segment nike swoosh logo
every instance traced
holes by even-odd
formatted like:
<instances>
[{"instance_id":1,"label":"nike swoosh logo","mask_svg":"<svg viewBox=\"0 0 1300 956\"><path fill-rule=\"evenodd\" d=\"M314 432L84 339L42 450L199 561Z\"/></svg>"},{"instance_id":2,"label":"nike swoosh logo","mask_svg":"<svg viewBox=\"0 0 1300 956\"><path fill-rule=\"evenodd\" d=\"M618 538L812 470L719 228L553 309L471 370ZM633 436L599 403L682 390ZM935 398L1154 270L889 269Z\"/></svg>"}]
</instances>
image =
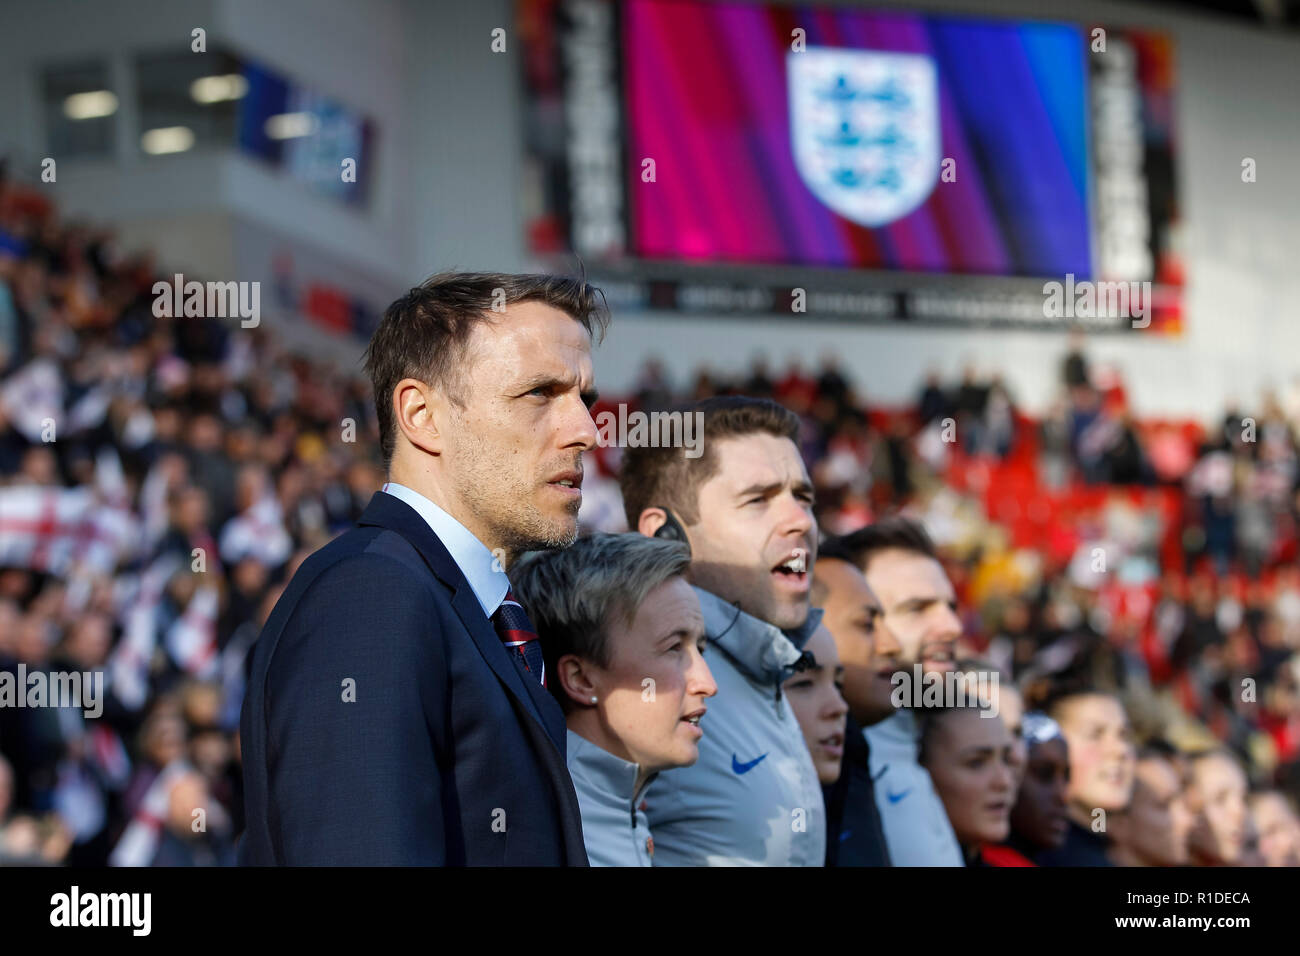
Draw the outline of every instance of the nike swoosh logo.
<instances>
[{"instance_id":1,"label":"nike swoosh logo","mask_svg":"<svg viewBox=\"0 0 1300 956\"><path fill-rule=\"evenodd\" d=\"M759 764L768 755L766 752L753 760L745 763L741 763L733 752L732 765L733 771L737 774L745 774Z\"/></svg>"},{"instance_id":2,"label":"nike swoosh logo","mask_svg":"<svg viewBox=\"0 0 1300 956\"><path fill-rule=\"evenodd\" d=\"M895 804L910 794L912 788L909 788L897 794L888 791L886 792L887 798L891 804Z\"/></svg>"}]
</instances>

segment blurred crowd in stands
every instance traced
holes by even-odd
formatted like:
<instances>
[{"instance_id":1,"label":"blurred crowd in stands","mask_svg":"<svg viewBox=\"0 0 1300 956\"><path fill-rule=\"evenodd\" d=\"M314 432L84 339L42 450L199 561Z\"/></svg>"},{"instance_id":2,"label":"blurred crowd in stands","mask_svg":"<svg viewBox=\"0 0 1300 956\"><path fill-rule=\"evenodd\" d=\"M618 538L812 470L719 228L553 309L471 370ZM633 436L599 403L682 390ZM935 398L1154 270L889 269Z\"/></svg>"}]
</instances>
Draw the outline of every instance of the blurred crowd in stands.
<instances>
[{"instance_id":1,"label":"blurred crowd in stands","mask_svg":"<svg viewBox=\"0 0 1300 956\"><path fill-rule=\"evenodd\" d=\"M216 320L156 318L152 307L153 259L122 254L109 232L59 220L45 198L0 178L0 670L104 672L103 716L87 720L80 708L0 707L0 859L90 864L167 865L230 863L241 820L238 726L246 653L296 564L356 518L382 482L368 382L353 373L284 353L264 328L245 329Z\"/></svg>"},{"instance_id":2,"label":"blurred crowd in stands","mask_svg":"<svg viewBox=\"0 0 1300 956\"><path fill-rule=\"evenodd\" d=\"M151 255L124 255L110 231L60 219L41 193L5 181L0 172L0 671L103 672L103 715L88 719L79 708L0 707L0 861L130 865L229 865L242 821L237 730L247 652L297 564L354 520L383 481L370 386L357 369L285 352L267 322L251 330L226 321L155 317L151 289L160 272ZM1063 348L1060 397L1042 420L1027 417L1002 378L969 367L956 381L931 374L909 408L885 408L870 402L870 380L828 357L817 370L759 359L739 377L649 363L629 393L596 406L662 410L688 400L729 393L771 397L801 416L801 448L816 486L819 522L827 533L845 534L898 509L921 520L937 542L958 597L965 630L961 655L991 661L1032 697L1037 686L1071 681L1120 696L1138 738L1165 740L1183 752L1224 744L1254 784L1300 796L1300 565L1298 559L1300 393L1266 397L1250 415L1234 407L1208 429L1192 422L1145 420L1134 414L1116 373L1090 368L1082 339ZM584 490L583 525L589 530L623 530L615 448L600 448Z\"/></svg>"}]
</instances>

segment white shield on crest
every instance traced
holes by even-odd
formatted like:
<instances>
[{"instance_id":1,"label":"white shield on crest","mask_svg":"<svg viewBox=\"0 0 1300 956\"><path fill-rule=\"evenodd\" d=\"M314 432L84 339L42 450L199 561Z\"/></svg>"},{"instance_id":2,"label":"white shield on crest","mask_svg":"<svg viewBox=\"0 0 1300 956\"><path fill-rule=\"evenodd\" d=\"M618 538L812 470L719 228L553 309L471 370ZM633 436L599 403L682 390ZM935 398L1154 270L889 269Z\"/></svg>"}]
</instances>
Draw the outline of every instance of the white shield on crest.
<instances>
[{"instance_id":1,"label":"white shield on crest","mask_svg":"<svg viewBox=\"0 0 1300 956\"><path fill-rule=\"evenodd\" d=\"M929 196L938 178L941 146L936 65L925 55L849 49L812 47L786 54L793 156L802 179L818 199L841 216L868 227L883 226L913 211Z\"/></svg>"}]
</instances>

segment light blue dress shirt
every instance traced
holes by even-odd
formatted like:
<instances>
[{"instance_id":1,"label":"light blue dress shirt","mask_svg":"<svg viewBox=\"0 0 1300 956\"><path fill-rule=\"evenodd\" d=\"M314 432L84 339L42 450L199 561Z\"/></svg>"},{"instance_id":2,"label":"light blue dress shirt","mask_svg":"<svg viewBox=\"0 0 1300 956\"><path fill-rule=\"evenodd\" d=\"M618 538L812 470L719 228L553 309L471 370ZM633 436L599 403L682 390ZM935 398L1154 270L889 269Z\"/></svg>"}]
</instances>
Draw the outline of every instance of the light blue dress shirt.
<instances>
[{"instance_id":1,"label":"light blue dress shirt","mask_svg":"<svg viewBox=\"0 0 1300 956\"><path fill-rule=\"evenodd\" d=\"M441 541L465 577L488 618L492 617L503 601L509 588L509 580L499 561L488 548L457 520L426 497L404 485L387 481L380 490L395 497L417 511Z\"/></svg>"}]
</instances>

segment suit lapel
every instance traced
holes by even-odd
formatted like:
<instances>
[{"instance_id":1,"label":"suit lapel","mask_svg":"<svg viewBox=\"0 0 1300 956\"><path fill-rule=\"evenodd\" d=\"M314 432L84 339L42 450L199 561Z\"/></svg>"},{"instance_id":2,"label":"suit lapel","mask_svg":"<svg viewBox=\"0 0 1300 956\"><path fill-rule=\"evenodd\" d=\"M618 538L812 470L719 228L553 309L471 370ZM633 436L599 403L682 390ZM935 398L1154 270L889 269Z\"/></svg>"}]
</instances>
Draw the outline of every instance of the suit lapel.
<instances>
[{"instance_id":1,"label":"suit lapel","mask_svg":"<svg viewBox=\"0 0 1300 956\"><path fill-rule=\"evenodd\" d=\"M514 663L491 622L483 613L483 608L467 583L464 588L456 591L452 599L452 605L482 654L498 676L543 726L562 755L565 751L565 726L559 706L539 683Z\"/></svg>"},{"instance_id":2,"label":"suit lapel","mask_svg":"<svg viewBox=\"0 0 1300 956\"><path fill-rule=\"evenodd\" d=\"M444 545L422 517L406 503L384 492L375 492L359 520L358 525L377 525L401 534L417 549L434 575L452 590L451 604L482 656L504 686L543 727L561 755L565 754L565 725L560 707L539 683L524 673L514 664L468 582Z\"/></svg>"},{"instance_id":3,"label":"suit lapel","mask_svg":"<svg viewBox=\"0 0 1300 956\"><path fill-rule=\"evenodd\" d=\"M555 746L550 753L544 752L545 745L536 730L528 730L544 764L550 767L561 813L568 865L587 865L579 804L567 766L567 735L562 711L558 704L536 680L511 659L511 652L507 651L471 589L467 586L453 594L452 605L484 656L511 693L541 726L543 735Z\"/></svg>"}]
</instances>

